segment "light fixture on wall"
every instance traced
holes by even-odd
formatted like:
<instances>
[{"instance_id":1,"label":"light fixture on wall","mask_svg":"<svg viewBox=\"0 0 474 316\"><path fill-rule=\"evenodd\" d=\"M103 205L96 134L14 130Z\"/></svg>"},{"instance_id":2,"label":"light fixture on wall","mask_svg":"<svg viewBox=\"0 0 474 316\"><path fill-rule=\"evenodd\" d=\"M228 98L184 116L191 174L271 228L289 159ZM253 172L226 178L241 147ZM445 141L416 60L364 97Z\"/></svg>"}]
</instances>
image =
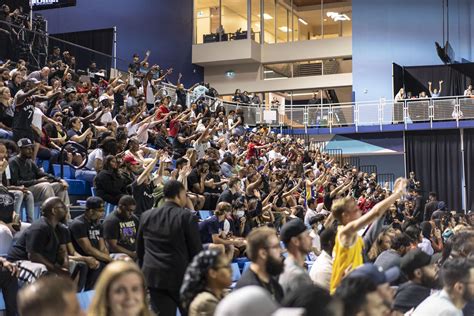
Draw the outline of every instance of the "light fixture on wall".
<instances>
[{"instance_id":1,"label":"light fixture on wall","mask_svg":"<svg viewBox=\"0 0 474 316\"><path fill-rule=\"evenodd\" d=\"M201 10L197 12L197 17L203 17L204 16L204 12Z\"/></svg>"},{"instance_id":2,"label":"light fixture on wall","mask_svg":"<svg viewBox=\"0 0 474 316\"><path fill-rule=\"evenodd\" d=\"M282 26L278 28L280 31L287 33L287 32L291 32L293 30L285 26Z\"/></svg>"},{"instance_id":3,"label":"light fixture on wall","mask_svg":"<svg viewBox=\"0 0 474 316\"><path fill-rule=\"evenodd\" d=\"M343 14L335 12L327 12L327 14L326 15L331 18L335 21L350 21L350 18L346 15L348 14Z\"/></svg>"},{"instance_id":4,"label":"light fixture on wall","mask_svg":"<svg viewBox=\"0 0 474 316\"><path fill-rule=\"evenodd\" d=\"M234 78L236 74L235 75L235 71L231 70L229 70L225 72L225 76L230 79L233 79Z\"/></svg>"},{"instance_id":5,"label":"light fixture on wall","mask_svg":"<svg viewBox=\"0 0 474 316\"><path fill-rule=\"evenodd\" d=\"M298 18L298 21L305 25L308 25L308 23L304 20L302 18Z\"/></svg>"},{"instance_id":6,"label":"light fixture on wall","mask_svg":"<svg viewBox=\"0 0 474 316\"><path fill-rule=\"evenodd\" d=\"M270 15L266 13L264 13L263 16L264 20L270 20L274 18ZM258 17L262 16L260 14L259 13Z\"/></svg>"}]
</instances>

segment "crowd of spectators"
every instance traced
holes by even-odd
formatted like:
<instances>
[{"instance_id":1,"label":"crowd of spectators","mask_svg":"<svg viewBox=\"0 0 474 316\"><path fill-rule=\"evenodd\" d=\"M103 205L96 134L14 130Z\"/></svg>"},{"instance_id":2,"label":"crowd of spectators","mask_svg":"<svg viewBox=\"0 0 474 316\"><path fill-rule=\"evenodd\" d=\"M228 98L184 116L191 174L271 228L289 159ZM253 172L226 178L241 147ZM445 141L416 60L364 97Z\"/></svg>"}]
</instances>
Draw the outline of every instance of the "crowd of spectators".
<instances>
[{"instance_id":1,"label":"crowd of spectators","mask_svg":"<svg viewBox=\"0 0 474 316\"><path fill-rule=\"evenodd\" d=\"M66 57L56 48L43 69L25 72L25 61L1 63L0 100L1 117L0 170L2 177L0 205L0 283L8 315L82 315L74 292L95 289L88 315L176 315L177 308L182 315L271 315L277 312L288 315L464 315L474 314L474 215L452 210L432 192L425 206L423 186L412 172L409 179L398 178L393 186L377 183L377 175L360 172L356 167L342 164L325 152L309 148L304 141L276 134L265 126L247 128L243 110L229 111L219 105L207 103L205 97L218 95L207 84L199 83L187 89L178 81L174 95L161 94L159 86L173 72L148 63L149 51L143 61L135 54L127 79L115 78L80 81L70 64L73 56ZM84 213L72 219L68 182L37 166L36 159L49 160L51 166L61 159L80 168L75 177L90 183L95 194L86 198ZM67 140L79 143L86 151L67 150L61 158L59 149ZM35 206L41 205L41 216L36 219ZM25 222L20 217L23 207L28 215ZM231 262L244 264L235 271ZM114 206L106 215L105 204ZM204 216L203 210L211 211L210 216Z\"/></svg>"}]
</instances>

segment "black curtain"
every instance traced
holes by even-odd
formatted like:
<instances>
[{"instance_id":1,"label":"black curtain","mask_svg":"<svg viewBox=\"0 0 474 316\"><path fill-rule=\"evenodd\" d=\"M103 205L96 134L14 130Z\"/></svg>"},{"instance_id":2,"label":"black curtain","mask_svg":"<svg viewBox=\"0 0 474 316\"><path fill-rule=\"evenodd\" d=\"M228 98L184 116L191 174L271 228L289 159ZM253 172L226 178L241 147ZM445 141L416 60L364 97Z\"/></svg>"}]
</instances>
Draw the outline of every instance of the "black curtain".
<instances>
[{"instance_id":1,"label":"black curtain","mask_svg":"<svg viewBox=\"0 0 474 316\"><path fill-rule=\"evenodd\" d=\"M441 130L439 131L427 131L405 132L405 140L407 163L407 172L414 171L417 177L421 182L424 197L427 197L430 191L438 192L439 201L445 201L449 209L462 210L462 186L461 182L462 172L462 163L460 137L460 130Z\"/></svg>"},{"instance_id":2,"label":"black curtain","mask_svg":"<svg viewBox=\"0 0 474 316\"><path fill-rule=\"evenodd\" d=\"M466 197L467 202L466 207L467 205L467 210L474 210L474 129L464 129L464 152L465 174L465 180L467 196Z\"/></svg>"},{"instance_id":3,"label":"black curtain","mask_svg":"<svg viewBox=\"0 0 474 316\"><path fill-rule=\"evenodd\" d=\"M113 44L114 28L102 29L69 33L53 34L49 42L50 54L54 46L60 47L61 52L68 51L76 58L76 69L86 70L92 61L96 62L98 68L109 70L112 65L112 60L111 56L113 51ZM56 38L100 52L109 56L106 56L69 44L53 39Z\"/></svg>"},{"instance_id":4,"label":"black curtain","mask_svg":"<svg viewBox=\"0 0 474 316\"><path fill-rule=\"evenodd\" d=\"M425 91L429 96L428 83L430 80L433 84L432 89L439 89L439 81L443 80L441 96L446 96L463 95L464 91L468 85L474 81L474 63L466 63L462 64L443 65L429 66L403 67L403 85L405 88L405 92L410 92L416 97L421 91ZM397 86L394 76L394 87Z\"/></svg>"},{"instance_id":5,"label":"black curtain","mask_svg":"<svg viewBox=\"0 0 474 316\"><path fill-rule=\"evenodd\" d=\"M393 96L394 97L403 86L403 81L404 83L403 76L403 67L395 63L392 63L393 84L394 91Z\"/></svg>"}]
</instances>

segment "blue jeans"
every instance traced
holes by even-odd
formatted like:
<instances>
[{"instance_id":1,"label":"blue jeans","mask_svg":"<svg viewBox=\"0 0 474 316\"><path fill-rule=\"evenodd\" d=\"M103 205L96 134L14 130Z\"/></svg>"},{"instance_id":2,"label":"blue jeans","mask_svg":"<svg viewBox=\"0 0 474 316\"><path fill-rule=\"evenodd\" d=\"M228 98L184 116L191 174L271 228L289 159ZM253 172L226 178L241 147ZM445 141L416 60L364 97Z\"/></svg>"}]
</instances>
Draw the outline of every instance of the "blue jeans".
<instances>
[{"instance_id":1,"label":"blue jeans","mask_svg":"<svg viewBox=\"0 0 474 316\"><path fill-rule=\"evenodd\" d=\"M22 191L18 190L9 190L10 192L14 194L15 201L14 202L14 207L15 213L16 213L21 216L21 208L23 203L24 203L27 215L27 221L31 224L34 220L34 198L32 193L28 191L29 192L23 193Z\"/></svg>"},{"instance_id":2,"label":"blue jeans","mask_svg":"<svg viewBox=\"0 0 474 316\"><path fill-rule=\"evenodd\" d=\"M75 178L79 180L83 180L93 185L93 181L98 172L91 170L78 169L75 173Z\"/></svg>"},{"instance_id":3,"label":"blue jeans","mask_svg":"<svg viewBox=\"0 0 474 316\"><path fill-rule=\"evenodd\" d=\"M13 132L5 130L0 128L0 138L3 139L12 139L13 137Z\"/></svg>"}]
</instances>

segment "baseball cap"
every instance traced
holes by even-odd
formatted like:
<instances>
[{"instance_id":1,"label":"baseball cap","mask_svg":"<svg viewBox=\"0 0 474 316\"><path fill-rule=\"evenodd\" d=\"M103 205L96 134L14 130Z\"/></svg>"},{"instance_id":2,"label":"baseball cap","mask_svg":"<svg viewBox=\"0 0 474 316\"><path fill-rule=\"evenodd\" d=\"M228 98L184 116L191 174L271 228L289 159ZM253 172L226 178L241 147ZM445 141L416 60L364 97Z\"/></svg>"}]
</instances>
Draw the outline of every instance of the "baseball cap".
<instances>
[{"instance_id":1,"label":"baseball cap","mask_svg":"<svg viewBox=\"0 0 474 316\"><path fill-rule=\"evenodd\" d=\"M97 209L104 205L104 202L102 198L96 196L92 196L86 199L86 209Z\"/></svg>"},{"instance_id":2,"label":"baseball cap","mask_svg":"<svg viewBox=\"0 0 474 316\"><path fill-rule=\"evenodd\" d=\"M421 250L418 248L411 250L407 253L401 258L400 267L402 272L408 275L412 274L414 270L427 266L434 263L438 260L439 256L431 256Z\"/></svg>"},{"instance_id":3,"label":"baseball cap","mask_svg":"<svg viewBox=\"0 0 474 316\"><path fill-rule=\"evenodd\" d=\"M76 93L76 90L73 88L68 88L67 90L66 88L65 95L67 95L72 93Z\"/></svg>"},{"instance_id":4,"label":"baseball cap","mask_svg":"<svg viewBox=\"0 0 474 316\"><path fill-rule=\"evenodd\" d=\"M381 268L371 263L366 263L352 271L348 276L348 278L361 277L365 277L369 279L377 285L380 285L386 283L390 283L398 279L400 275L400 270L397 266L390 268L385 271Z\"/></svg>"},{"instance_id":5,"label":"baseball cap","mask_svg":"<svg viewBox=\"0 0 474 316\"><path fill-rule=\"evenodd\" d=\"M21 148L32 146L34 145L32 141L30 139L26 138L21 138L23 139L18 140L17 145L20 149Z\"/></svg>"},{"instance_id":6,"label":"baseball cap","mask_svg":"<svg viewBox=\"0 0 474 316\"><path fill-rule=\"evenodd\" d=\"M284 224L281 229L280 234L280 239L286 244L289 242L292 237L295 237L304 232L308 229L307 228L303 221L299 219L294 219Z\"/></svg>"},{"instance_id":7,"label":"baseball cap","mask_svg":"<svg viewBox=\"0 0 474 316\"><path fill-rule=\"evenodd\" d=\"M133 156L129 155L128 155L124 157L123 161L132 165L138 165L139 163Z\"/></svg>"}]
</instances>

